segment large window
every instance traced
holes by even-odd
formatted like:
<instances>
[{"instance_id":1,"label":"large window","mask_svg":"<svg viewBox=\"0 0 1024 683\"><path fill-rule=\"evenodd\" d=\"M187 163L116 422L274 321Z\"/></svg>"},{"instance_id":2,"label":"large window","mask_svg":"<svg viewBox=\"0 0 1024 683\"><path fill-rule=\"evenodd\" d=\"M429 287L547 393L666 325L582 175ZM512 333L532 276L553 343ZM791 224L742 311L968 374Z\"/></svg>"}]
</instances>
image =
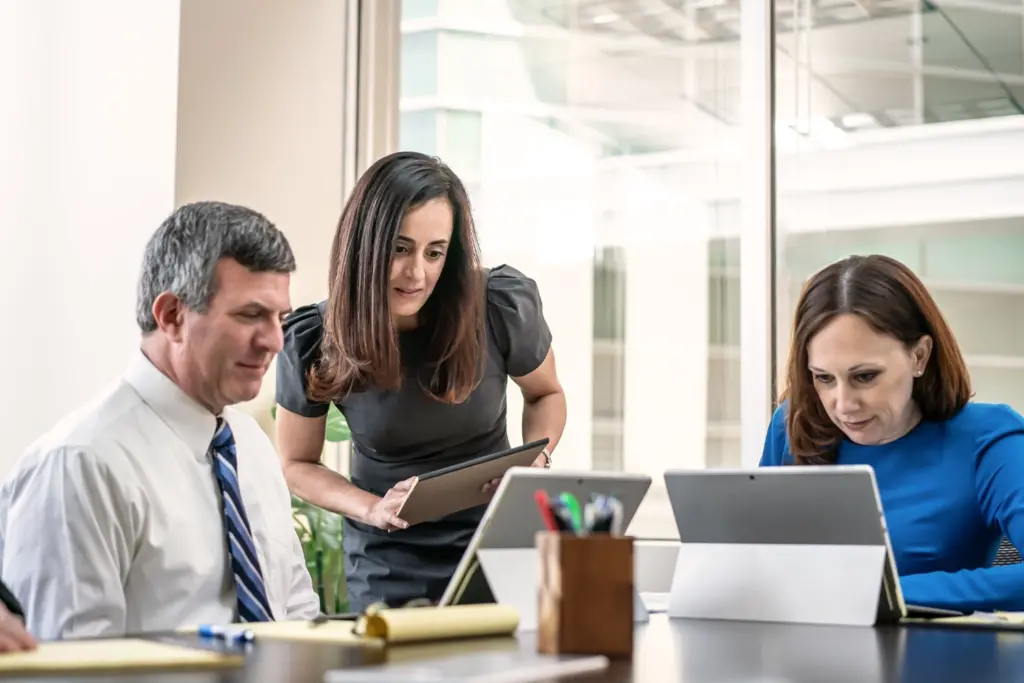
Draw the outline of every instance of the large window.
<instances>
[{"instance_id":1,"label":"large window","mask_svg":"<svg viewBox=\"0 0 1024 683\"><path fill-rule=\"evenodd\" d=\"M735 0L404 0L402 21L400 147L440 154L465 178L471 190L487 263L508 262L538 280L569 400L569 421L556 466L651 473L656 483L631 531L638 535L669 536L676 534L660 478L665 468L751 465L758 452L758 391L770 381L757 365L759 343L776 365L785 360L794 302L805 279L818 268L851 253L885 253L904 260L929 283L968 358L978 399L1024 407L1024 153L1024 0L871 0L778 0L767 6ZM741 262L756 249L775 254L774 339L740 335L740 320L766 313L754 294L771 279L744 260L741 304ZM749 146L759 117L768 138L767 100L757 90L774 98L774 167L762 190L764 213L743 210L758 202L758 158ZM774 15L775 70L752 89L768 38L768 7ZM510 436L518 440L517 396L510 392ZM774 243L739 242L774 233Z\"/></svg>"},{"instance_id":2,"label":"large window","mask_svg":"<svg viewBox=\"0 0 1024 683\"><path fill-rule=\"evenodd\" d=\"M780 349L787 343L793 306L805 277L826 264L851 253L883 253L904 261L925 280L954 331L967 358L978 400L1004 402L1024 410L1024 153L1024 39L1024 4L1021 0L934 2L892 0L849 3L798 3L786 13L777 2L776 129L778 148L778 322Z\"/></svg>"},{"instance_id":3,"label":"large window","mask_svg":"<svg viewBox=\"0 0 1024 683\"><path fill-rule=\"evenodd\" d=\"M401 28L400 147L438 154L469 184L486 264L509 263L539 282L569 405L568 426L555 458L557 468L624 470L651 474L655 483L630 531L641 536L672 537L677 535L661 477L666 468L739 466L739 230L735 199L738 193L739 51L737 2L657 2L641 0L405 0ZM518 395L510 391L510 438L519 441Z\"/></svg>"}]
</instances>

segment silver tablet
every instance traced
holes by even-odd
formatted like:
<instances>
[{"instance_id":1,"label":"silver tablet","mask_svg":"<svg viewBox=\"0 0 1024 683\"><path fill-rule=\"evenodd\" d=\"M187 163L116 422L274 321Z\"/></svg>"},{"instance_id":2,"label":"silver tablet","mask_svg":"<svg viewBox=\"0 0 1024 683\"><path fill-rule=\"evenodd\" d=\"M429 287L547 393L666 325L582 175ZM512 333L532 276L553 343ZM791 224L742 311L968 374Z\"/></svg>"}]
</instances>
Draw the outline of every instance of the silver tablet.
<instances>
[{"instance_id":1,"label":"silver tablet","mask_svg":"<svg viewBox=\"0 0 1024 683\"><path fill-rule=\"evenodd\" d=\"M886 529L882 505L872 467L854 464L850 466L794 466L736 470L668 470L664 476L681 543L885 546L886 561L879 603L878 623L893 622L909 615L947 616L958 613L904 604L890 540Z\"/></svg>"},{"instance_id":2,"label":"silver tablet","mask_svg":"<svg viewBox=\"0 0 1024 683\"><path fill-rule=\"evenodd\" d=\"M626 530L651 484L652 478L648 475L617 472L600 472L588 471L572 472L533 468L514 467L505 474L490 503L439 604L444 605L494 601L479 571L475 552L480 548L493 549L530 548L535 547L535 535L546 528L534 500L535 491L542 489L554 499L563 492L570 492L583 504L596 494L614 495L621 501L623 509L622 528Z\"/></svg>"},{"instance_id":3,"label":"silver tablet","mask_svg":"<svg viewBox=\"0 0 1024 683\"><path fill-rule=\"evenodd\" d=\"M886 541L881 506L874 480L873 470L867 466L837 467L776 467L753 470L668 470L664 475L667 491L682 543L849 545L884 545Z\"/></svg>"},{"instance_id":4,"label":"silver tablet","mask_svg":"<svg viewBox=\"0 0 1024 683\"><path fill-rule=\"evenodd\" d=\"M396 515L411 525L438 519L446 515L488 503L494 495L494 491L483 491L482 486L486 483L500 478L511 468L517 466L529 466L537 459L550 440L544 439L420 475Z\"/></svg>"}]
</instances>

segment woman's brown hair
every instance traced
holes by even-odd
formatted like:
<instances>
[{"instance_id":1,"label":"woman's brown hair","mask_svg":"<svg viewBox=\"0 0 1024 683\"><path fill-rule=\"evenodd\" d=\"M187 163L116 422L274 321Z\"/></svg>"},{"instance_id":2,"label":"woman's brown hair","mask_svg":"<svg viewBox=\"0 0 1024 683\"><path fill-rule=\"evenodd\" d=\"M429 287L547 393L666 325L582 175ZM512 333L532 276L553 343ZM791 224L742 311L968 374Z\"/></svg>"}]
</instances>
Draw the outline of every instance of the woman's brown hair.
<instances>
[{"instance_id":1,"label":"woman's brown hair","mask_svg":"<svg viewBox=\"0 0 1024 683\"><path fill-rule=\"evenodd\" d=\"M429 201L443 197L451 206L454 224L447 257L435 288L419 313L420 325L429 328L429 344L426 359L428 373L419 378L423 389L431 398L448 403L463 402L478 384L482 367L485 312L484 276L480 266L479 249L466 190L457 176L438 159L414 152L401 152L382 157L362 175L344 208L337 227L330 256L330 283L319 362L310 370L309 397L320 402L335 400L351 391L369 388L396 390L401 387L404 371L390 309L390 270L396 242L405 214Z\"/></svg>"},{"instance_id":2,"label":"woman's brown hair","mask_svg":"<svg viewBox=\"0 0 1024 683\"><path fill-rule=\"evenodd\" d=\"M787 369L786 386L782 398L789 401L786 421L790 452L796 464L830 464L836 461L836 450L843 434L828 416L816 392L808 365L808 344L830 321L843 314L856 314L877 332L895 337L909 348L927 334L933 339L933 348L922 376L915 379L912 394L924 420L943 421L955 416L971 398L970 376L956 340L935 302L920 279L904 264L885 255L849 256L828 266L812 276L803 288L797 304Z\"/></svg>"}]
</instances>

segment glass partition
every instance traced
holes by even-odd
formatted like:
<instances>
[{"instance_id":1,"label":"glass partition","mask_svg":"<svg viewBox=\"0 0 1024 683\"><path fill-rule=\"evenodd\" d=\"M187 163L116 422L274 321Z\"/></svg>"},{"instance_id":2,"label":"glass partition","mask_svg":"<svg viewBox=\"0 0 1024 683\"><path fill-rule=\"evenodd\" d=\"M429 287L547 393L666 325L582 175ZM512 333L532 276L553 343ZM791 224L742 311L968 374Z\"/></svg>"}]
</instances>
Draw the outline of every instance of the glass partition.
<instances>
[{"instance_id":1,"label":"glass partition","mask_svg":"<svg viewBox=\"0 0 1024 683\"><path fill-rule=\"evenodd\" d=\"M776 49L778 324L780 350L787 344L793 309L802 282L817 269L850 253L884 253L902 260L927 282L966 355L978 399L1024 407L1024 154L1024 49L1024 4L1021 0L934 2L894 0L815 3L777 1Z\"/></svg>"},{"instance_id":2,"label":"glass partition","mask_svg":"<svg viewBox=\"0 0 1024 683\"><path fill-rule=\"evenodd\" d=\"M554 458L557 468L648 472L656 482L630 532L642 536L671 537L677 534L664 491L661 473L668 468L740 466L740 242L740 18L738 1L603 0L404 0L401 25L400 147L437 154L468 183L487 265L508 263L538 281L570 408L566 432ZM510 384L509 438L519 442L519 394Z\"/></svg>"}]
</instances>

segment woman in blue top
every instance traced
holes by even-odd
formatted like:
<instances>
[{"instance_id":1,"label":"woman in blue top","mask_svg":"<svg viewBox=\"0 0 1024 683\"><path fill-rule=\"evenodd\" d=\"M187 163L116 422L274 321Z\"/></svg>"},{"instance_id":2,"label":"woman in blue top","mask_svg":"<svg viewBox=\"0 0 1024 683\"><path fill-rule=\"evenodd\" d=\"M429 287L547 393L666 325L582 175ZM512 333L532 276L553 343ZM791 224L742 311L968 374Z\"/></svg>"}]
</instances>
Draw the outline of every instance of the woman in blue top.
<instances>
[{"instance_id":1,"label":"woman in blue top","mask_svg":"<svg viewBox=\"0 0 1024 683\"><path fill-rule=\"evenodd\" d=\"M1010 406L971 402L970 377L954 336L924 285L905 265L884 256L852 256L827 267L807 281L797 305L784 401L774 415L764 445L761 466L797 465L866 464L874 469L906 603L961 610L1024 610L1024 565L990 566L1003 535L1020 548L1024 543L1024 418Z\"/></svg>"}]
</instances>

